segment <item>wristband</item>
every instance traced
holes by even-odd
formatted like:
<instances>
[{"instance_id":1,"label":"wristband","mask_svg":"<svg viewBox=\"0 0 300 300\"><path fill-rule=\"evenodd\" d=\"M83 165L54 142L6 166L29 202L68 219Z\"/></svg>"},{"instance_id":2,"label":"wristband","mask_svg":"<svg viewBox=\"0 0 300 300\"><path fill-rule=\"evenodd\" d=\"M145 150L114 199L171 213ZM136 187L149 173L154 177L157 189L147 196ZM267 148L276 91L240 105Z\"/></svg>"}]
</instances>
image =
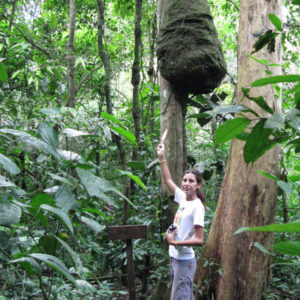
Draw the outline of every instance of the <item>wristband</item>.
<instances>
[{"instance_id":1,"label":"wristband","mask_svg":"<svg viewBox=\"0 0 300 300\"><path fill-rule=\"evenodd\" d=\"M165 161L166 163L166 160L162 160L161 162L160 160L160 164L164 163Z\"/></svg>"},{"instance_id":2,"label":"wristband","mask_svg":"<svg viewBox=\"0 0 300 300\"><path fill-rule=\"evenodd\" d=\"M176 241L178 240L174 241L174 245L177 246L178 245L178 241Z\"/></svg>"}]
</instances>

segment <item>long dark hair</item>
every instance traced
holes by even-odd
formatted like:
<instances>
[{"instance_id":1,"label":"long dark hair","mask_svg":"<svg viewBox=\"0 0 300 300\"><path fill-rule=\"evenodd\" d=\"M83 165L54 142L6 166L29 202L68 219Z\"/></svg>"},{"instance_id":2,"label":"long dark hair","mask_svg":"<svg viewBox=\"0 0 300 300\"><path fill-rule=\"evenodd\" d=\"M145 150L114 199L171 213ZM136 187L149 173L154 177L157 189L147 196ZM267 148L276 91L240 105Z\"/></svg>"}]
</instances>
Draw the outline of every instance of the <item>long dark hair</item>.
<instances>
[{"instance_id":1,"label":"long dark hair","mask_svg":"<svg viewBox=\"0 0 300 300\"><path fill-rule=\"evenodd\" d=\"M202 176L200 172L198 170L194 169L189 169L184 172L183 176L190 173L195 175L197 183L200 184L202 184ZM201 200L204 207L205 207L206 197L204 193L198 188L196 192L197 193L197 197Z\"/></svg>"}]
</instances>

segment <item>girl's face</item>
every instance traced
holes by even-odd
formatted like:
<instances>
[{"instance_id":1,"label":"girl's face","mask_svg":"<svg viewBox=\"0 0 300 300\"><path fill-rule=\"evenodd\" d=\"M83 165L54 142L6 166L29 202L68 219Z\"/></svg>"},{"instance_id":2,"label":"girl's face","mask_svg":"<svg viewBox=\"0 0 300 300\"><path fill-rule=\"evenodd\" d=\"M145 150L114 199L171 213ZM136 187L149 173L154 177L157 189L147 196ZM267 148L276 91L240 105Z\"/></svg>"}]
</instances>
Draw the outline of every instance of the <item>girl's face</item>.
<instances>
[{"instance_id":1,"label":"girl's face","mask_svg":"<svg viewBox=\"0 0 300 300\"><path fill-rule=\"evenodd\" d=\"M188 173L184 175L182 179L182 190L185 192L187 201L188 200L194 200L196 197L197 199L197 189L201 187L201 183L199 184L196 179L196 175L192 173Z\"/></svg>"}]
</instances>

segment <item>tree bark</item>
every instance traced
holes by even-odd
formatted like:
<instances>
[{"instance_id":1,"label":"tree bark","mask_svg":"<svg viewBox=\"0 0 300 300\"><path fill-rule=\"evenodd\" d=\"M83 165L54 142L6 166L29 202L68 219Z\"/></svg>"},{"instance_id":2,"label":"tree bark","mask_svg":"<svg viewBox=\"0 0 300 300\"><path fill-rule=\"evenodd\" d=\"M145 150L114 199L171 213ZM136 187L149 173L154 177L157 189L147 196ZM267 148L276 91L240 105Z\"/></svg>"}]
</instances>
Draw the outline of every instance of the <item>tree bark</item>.
<instances>
[{"instance_id":1,"label":"tree bark","mask_svg":"<svg viewBox=\"0 0 300 300\"><path fill-rule=\"evenodd\" d=\"M259 170L278 175L278 163L279 147L275 147L266 153L252 165L246 165L243 158L243 150L244 142L237 140L233 140L231 146L222 187L211 229L196 270L195 282L199 290L195 299L204 299L237 300L250 300L265 299L268 280L269 276L270 256L257 249L254 245L256 241L267 248L273 243L273 235L269 233L246 233L234 235L235 230L243 226L253 226L270 224L274 222L277 193L276 182L259 174L255 170ZM254 103L243 98L241 87L247 87L255 80L265 76L265 71L260 64L246 56L251 50L259 34L272 27L268 21L268 14L273 13L280 17L282 4L281 0L263 1L259 0L253 1L241 0L240 7L239 41L238 46L238 68L237 103L247 105L254 110L262 117L266 116L265 112L258 108ZM251 95L255 96L262 95L266 101L275 111L279 111L280 100L275 100L273 87L269 86L251 89ZM264 58L273 63L281 63L281 43L277 41L275 52L269 53L267 49L261 50L253 56ZM280 68L272 67L273 75L280 74Z\"/></svg>"},{"instance_id":2,"label":"tree bark","mask_svg":"<svg viewBox=\"0 0 300 300\"><path fill-rule=\"evenodd\" d=\"M170 83L161 76L160 77L160 100L161 120L160 118L161 135L168 128L168 133L165 141L166 155L166 159L174 182L179 186L181 186L181 180L186 159L185 134L186 95L179 94ZM165 232L169 226L173 221L175 210L175 205L173 199L170 195L167 187L162 180L161 206L161 210L164 217L161 223L161 231ZM169 274L165 274L158 282L154 291L149 300L166 300L170 298L170 286L168 289L167 287L170 280ZM165 9L168 0L160 0L159 5L159 23L160 25L164 17ZM162 247L166 247L168 246L165 240L162 240ZM164 265L168 265L168 261L164 261ZM164 209L167 204L168 209Z\"/></svg>"},{"instance_id":3,"label":"tree bark","mask_svg":"<svg viewBox=\"0 0 300 300\"><path fill-rule=\"evenodd\" d=\"M97 33L98 37L98 47L99 55L103 64L105 72L105 82L104 89L106 105L106 110L109 114L113 114L113 108L111 96L111 84L112 72L109 54L108 55L107 49L105 49L103 41L104 37L105 19L105 6L102 0L97 0L97 10L98 18L97 25L98 29ZM121 141L120 137L113 133L112 136L113 141L118 147L121 164L121 169L125 170L126 162L125 151Z\"/></svg>"},{"instance_id":4,"label":"tree bark","mask_svg":"<svg viewBox=\"0 0 300 300\"><path fill-rule=\"evenodd\" d=\"M68 52L67 56L68 66L68 106L74 108L75 106L75 65L74 46L75 24L76 19L76 15L75 0L70 0L69 3L70 7L69 8L69 27L68 48Z\"/></svg>"}]
</instances>

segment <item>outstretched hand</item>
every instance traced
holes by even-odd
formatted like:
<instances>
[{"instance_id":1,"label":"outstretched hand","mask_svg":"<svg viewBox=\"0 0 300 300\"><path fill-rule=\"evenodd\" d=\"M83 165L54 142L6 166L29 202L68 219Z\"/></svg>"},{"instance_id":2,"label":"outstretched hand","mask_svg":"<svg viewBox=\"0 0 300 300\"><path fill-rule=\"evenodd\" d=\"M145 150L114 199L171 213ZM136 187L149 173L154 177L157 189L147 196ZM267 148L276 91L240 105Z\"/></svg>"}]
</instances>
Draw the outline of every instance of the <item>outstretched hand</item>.
<instances>
[{"instance_id":1,"label":"outstretched hand","mask_svg":"<svg viewBox=\"0 0 300 300\"><path fill-rule=\"evenodd\" d=\"M159 159L164 159L165 157L165 148L164 144L158 144L157 148L156 151L157 149L157 154Z\"/></svg>"}]
</instances>

